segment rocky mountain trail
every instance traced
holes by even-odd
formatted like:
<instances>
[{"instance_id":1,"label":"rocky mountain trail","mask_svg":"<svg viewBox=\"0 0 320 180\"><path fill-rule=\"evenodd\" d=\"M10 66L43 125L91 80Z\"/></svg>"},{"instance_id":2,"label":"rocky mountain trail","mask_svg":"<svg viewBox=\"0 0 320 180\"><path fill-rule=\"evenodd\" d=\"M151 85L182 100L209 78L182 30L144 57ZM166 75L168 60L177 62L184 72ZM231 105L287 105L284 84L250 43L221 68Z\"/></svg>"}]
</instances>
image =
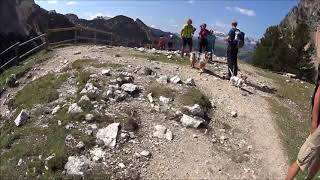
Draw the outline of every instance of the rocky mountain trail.
<instances>
[{"instance_id":1,"label":"rocky mountain trail","mask_svg":"<svg viewBox=\"0 0 320 180\"><path fill-rule=\"evenodd\" d=\"M214 62L207 65L207 71L200 75L199 71L188 66L188 60L180 57L177 52L160 51L152 49L79 45L53 49L54 56L46 61L37 64L27 73L33 76L26 75L19 79L18 87L8 87L1 97L1 114L4 118L1 122L1 130L9 134L0 134L4 138L10 139L5 145L1 145L2 169L16 168L16 164L20 161L18 177L40 177L44 175L77 176L88 178L95 176L108 177L112 179L123 178L162 179L278 179L285 174L288 160L284 151L268 104L264 98L272 96L273 83L268 78L260 76L250 65L240 64L241 71L249 76L247 85L240 88L223 79L226 68L223 58L215 57ZM30 149L33 153L20 153L11 157L11 152L21 145L35 141ZM23 108L28 115L27 120L18 127L10 127ZM23 93L28 93L32 98L26 99ZM39 166L32 166L33 161L39 162ZM35 132L32 137L28 131ZM42 151L43 146L47 149Z\"/></svg>"}]
</instances>

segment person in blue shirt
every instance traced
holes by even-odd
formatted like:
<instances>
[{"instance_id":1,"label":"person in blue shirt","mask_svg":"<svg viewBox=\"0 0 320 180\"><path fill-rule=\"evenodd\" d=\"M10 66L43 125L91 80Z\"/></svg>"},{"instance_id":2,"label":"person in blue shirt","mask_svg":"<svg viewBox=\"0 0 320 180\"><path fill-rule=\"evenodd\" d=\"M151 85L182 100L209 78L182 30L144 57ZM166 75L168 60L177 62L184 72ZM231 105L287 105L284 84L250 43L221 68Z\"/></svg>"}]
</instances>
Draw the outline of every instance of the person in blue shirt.
<instances>
[{"instance_id":1,"label":"person in blue shirt","mask_svg":"<svg viewBox=\"0 0 320 180\"><path fill-rule=\"evenodd\" d=\"M213 54L215 46L215 43L216 37L213 30L211 30L210 33L207 38L208 42L208 47L207 51L210 52L212 53L210 54ZM212 61L212 55L210 60Z\"/></svg>"},{"instance_id":2,"label":"person in blue shirt","mask_svg":"<svg viewBox=\"0 0 320 180\"><path fill-rule=\"evenodd\" d=\"M238 50L237 43L235 40L235 36L237 29L238 31L237 27L238 23L235 21L234 20L231 24L232 27L228 34L227 43L228 41L227 54L228 72L227 79L230 79L231 76L237 76L238 69L237 58Z\"/></svg>"}]
</instances>

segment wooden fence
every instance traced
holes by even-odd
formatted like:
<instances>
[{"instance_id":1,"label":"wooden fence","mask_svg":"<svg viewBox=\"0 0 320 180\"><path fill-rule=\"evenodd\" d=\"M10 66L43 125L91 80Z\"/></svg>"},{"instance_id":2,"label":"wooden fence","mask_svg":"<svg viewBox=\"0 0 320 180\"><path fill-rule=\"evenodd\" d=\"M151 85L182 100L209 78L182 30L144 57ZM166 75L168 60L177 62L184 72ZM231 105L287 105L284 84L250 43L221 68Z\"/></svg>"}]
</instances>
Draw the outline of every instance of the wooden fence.
<instances>
[{"instance_id":1,"label":"wooden fence","mask_svg":"<svg viewBox=\"0 0 320 180\"><path fill-rule=\"evenodd\" d=\"M112 33L92 28L80 26L74 26L76 27L60 28L54 29L50 29L45 33L38 36L22 43L18 42L8 48L0 53L0 72L10 65L17 64L24 59L30 55L35 53L43 49L49 48L51 46L68 43L72 43L85 42L91 42L95 44L99 43L106 44L112 44L113 35ZM73 32L72 38L55 41L50 41L50 37L56 33L63 33L68 32ZM30 44L35 44L32 49L25 51L26 48L30 46ZM84 35L94 35L90 37ZM39 46L39 42L41 42L40 44ZM24 49L24 51L21 50Z\"/></svg>"}]
</instances>

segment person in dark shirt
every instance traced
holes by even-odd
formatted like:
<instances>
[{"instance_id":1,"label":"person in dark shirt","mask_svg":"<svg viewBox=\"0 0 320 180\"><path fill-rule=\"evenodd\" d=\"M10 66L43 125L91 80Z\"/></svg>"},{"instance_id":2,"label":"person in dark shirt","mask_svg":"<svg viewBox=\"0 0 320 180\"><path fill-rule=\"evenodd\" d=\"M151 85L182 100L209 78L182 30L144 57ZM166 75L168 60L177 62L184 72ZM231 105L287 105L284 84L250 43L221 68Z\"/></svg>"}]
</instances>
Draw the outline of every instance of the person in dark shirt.
<instances>
[{"instance_id":1,"label":"person in dark shirt","mask_svg":"<svg viewBox=\"0 0 320 180\"><path fill-rule=\"evenodd\" d=\"M238 66L237 62L237 58L238 50L237 43L235 40L235 36L237 29L238 31L237 27L238 23L235 21L234 20L231 24L232 27L228 34L227 43L228 41L227 54L228 72L227 79L230 79L231 76L237 76Z\"/></svg>"},{"instance_id":2,"label":"person in dark shirt","mask_svg":"<svg viewBox=\"0 0 320 180\"><path fill-rule=\"evenodd\" d=\"M168 47L169 51L170 51L174 50L174 46L173 48L174 45L174 42L175 40L173 35L171 34L168 41Z\"/></svg>"}]
</instances>

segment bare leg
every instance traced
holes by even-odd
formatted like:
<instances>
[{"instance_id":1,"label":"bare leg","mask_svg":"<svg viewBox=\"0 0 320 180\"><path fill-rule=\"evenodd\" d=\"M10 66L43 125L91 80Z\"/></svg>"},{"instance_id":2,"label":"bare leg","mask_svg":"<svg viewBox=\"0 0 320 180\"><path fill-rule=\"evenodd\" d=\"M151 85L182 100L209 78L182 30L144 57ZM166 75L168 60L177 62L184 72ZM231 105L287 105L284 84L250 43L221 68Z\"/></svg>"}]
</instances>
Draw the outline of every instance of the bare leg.
<instances>
[{"instance_id":1,"label":"bare leg","mask_svg":"<svg viewBox=\"0 0 320 180\"><path fill-rule=\"evenodd\" d=\"M288 171L287 178L286 176L285 180L293 180L294 178L300 170L300 168L296 162L294 162L290 167Z\"/></svg>"}]
</instances>

